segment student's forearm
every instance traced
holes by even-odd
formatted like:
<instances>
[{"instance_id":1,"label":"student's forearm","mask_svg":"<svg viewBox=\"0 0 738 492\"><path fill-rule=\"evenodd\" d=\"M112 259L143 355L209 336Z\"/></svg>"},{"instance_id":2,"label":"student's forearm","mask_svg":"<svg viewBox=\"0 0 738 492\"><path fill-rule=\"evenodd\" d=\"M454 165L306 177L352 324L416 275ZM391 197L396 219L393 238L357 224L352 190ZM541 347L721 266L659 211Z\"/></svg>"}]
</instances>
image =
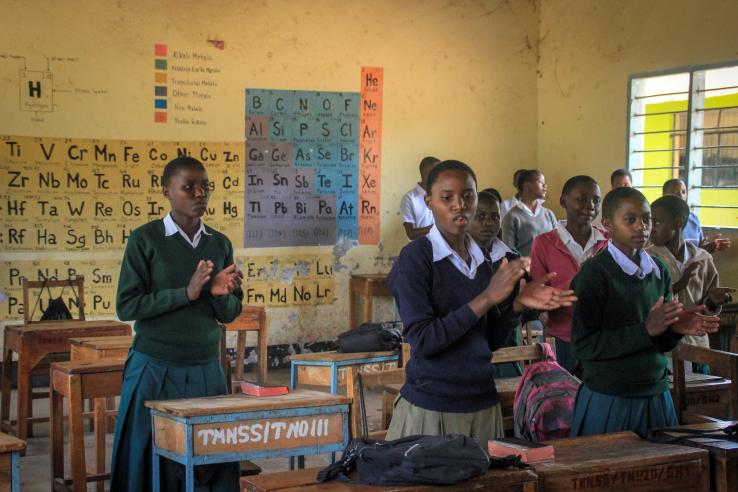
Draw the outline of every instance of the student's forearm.
<instances>
[{"instance_id":1,"label":"student's forearm","mask_svg":"<svg viewBox=\"0 0 738 492\"><path fill-rule=\"evenodd\" d=\"M424 236L429 232L432 227L432 225L420 228L416 228L412 226L407 226L406 224L405 228L406 234L411 240Z\"/></svg>"}]
</instances>

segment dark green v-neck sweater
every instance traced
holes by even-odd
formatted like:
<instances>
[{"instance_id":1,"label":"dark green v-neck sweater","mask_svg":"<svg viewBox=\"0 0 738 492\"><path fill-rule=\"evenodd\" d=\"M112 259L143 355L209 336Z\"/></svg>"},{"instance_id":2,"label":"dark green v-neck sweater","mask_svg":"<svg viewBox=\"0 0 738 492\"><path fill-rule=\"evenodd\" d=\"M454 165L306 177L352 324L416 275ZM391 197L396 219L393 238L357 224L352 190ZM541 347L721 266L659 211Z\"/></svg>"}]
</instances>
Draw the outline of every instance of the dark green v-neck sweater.
<instances>
[{"instance_id":1,"label":"dark green v-neck sweater","mask_svg":"<svg viewBox=\"0 0 738 492\"><path fill-rule=\"evenodd\" d=\"M572 348L583 369L583 381L592 391L620 397L648 397L660 394L668 390L667 373L667 359L664 354L676 347L682 337L668 329L657 337L650 337L645 326L646 317L661 295L668 301L671 297L671 281L667 268L658 258L654 258L662 275L658 279L654 272L642 279L625 274L608 251L604 250L584 263L570 285L579 299L574 305L572 336Z\"/></svg>"},{"instance_id":2,"label":"dark green v-neck sweater","mask_svg":"<svg viewBox=\"0 0 738 492\"><path fill-rule=\"evenodd\" d=\"M208 234L202 234L197 247L192 248L179 233L166 237L163 220L155 220L134 230L129 237L122 263L117 293L116 306L118 317L122 320L135 320L135 330L134 349L155 358L181 364L206 362L219 356L221 332L218 322L227 323L236 318L241 310L242 292L215 297L210 294L210 282L204 287L199 298L192 302L187 301L186 288L200 260L211 260L214 264L212 278L224 268L233 263L233 250L229 238L205 225Z\"/></svg>"}]
</instances>

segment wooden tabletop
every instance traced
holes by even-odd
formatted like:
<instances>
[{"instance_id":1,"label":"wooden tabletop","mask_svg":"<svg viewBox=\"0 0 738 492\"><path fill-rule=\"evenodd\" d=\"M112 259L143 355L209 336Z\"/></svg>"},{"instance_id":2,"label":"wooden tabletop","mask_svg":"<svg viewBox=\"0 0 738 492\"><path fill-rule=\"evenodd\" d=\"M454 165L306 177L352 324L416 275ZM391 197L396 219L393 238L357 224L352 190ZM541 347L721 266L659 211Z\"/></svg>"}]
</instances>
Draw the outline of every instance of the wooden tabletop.
<instances>
[{"instance_id":1,"label":"wooden tabletop","mask_svg":"<svg viewBox=\"0 0 738 492\"><path fill-rule=\"evenodd\" d=\"M25 441L9 435L4 433L0 433L0 453L5 453L22 450L27 446Z\"/></svg>"},{"instance_id":2,"label":"wooden tabletop","mask_svg":"<svg viewBox=\"0 0 738 492\"><path fill-rule=\"evenodd\" d=\"M90 328L128 328L128 332L130 333L131 326L123 322L111 320L55 320L51 321L43 321L26 324L14 325L6 325L5 331L18 331L27 334L35 333L52 334L58 332L62 333L74 330L82 330Z\"/></svg>"},{"instance_id":3,"label":"wooden tabletop","mask_svg":"<svg viewBox=\"0 0 738 492\"><path fill-rule=\"evenodd\" d=\"M737 423L737 421L720 421L714 422L678 426L681 429L692 429L710 431L715 431L716 437L701 436L675 431L666 432L655 430L656 436L686 437L684 445L687 445L708 450L711 454L719 456L725 459L732 459L738 457L738 442L720 438L720 430Z\"/></svg>"},{"instance_id":4,"label":"wooden tabletop","mask_svg":"<svg viewBox=\"0 0 738 492\"><path fill-rule=\"evenodd\" d=\"M620 432L600 435L561 439L547 442L554 445L556 459L532 464L536 472L553 471L570 468L589 467L608 469L616 465L635 462L639 464L646 465L655 461L663 461L663 458L690 455L690 449L683 446L678 446L654 443L640 438L633 432Z\"/></svg>"},{"instance_id":5,"label":"wooden tabletop","mask_svg":"<svg viewBox=\"0 0 738 492\"><path fill-rule=\"evenodd\" d=\"M324 392L299 389L290 391L287 395L263 397L257 397L240 394L198 398L170 400L148 401L146 406L160 412L182 417L186 417L275 410L344 404L350 403L350 398L340 395L335 395Z\"/></svg>"},{"instance_id":6,"label":"wooden tabletop","mask_svg":"<svg viewBox=\"0 0 738 492\"><path fill-rule=\"evenodd\" d=\"M715 375L708 375L696 373L685 374L685 386L688 392L711 391L725 389L730 389L731 385L731 380ZM670 387L673 389L673 377L669 375L668 379Z\"/></svg>"},{"instance_id":7,"label":"wooden tabletop","mask_svg":"<svg viewBox=\"0 0 738 492\"><path fill-rule=\"evenodd\" d=\"M73 374L82 374L108 372L122 371L126 360L125 358L105 358L101 359L78 361L58 362L51 365L52 370L60 370L66 373Z\"/></svg>"},{"instance_id":8,"label":"wooden tabletop","mask_svg":"<svg viewBox=\"0 0 738 492\"><path fill-rule=\"evenodd\" d=\"M388 274L352 274L351 277L353 279L359 279L369 281L371 282L384 281L387 279Z\"/></svg>"},{"instance_id":9,"label":"wooden tabletop","mask_svg":"<svg viewBox=\"0 0 738 492\"><path fill-rule=\"evenodd\" d=\"M290 360L297 361L310 361L333 362L358 359L362 359L379 357L398 356L399 358L399 351L393 351L367 352L345 353L341 353L333 351L327 351L325 352L318 352L298 354L290 356Z\"/></svg>"},{"instance_id":10,"label":"wooden tabletop","mask_svg":"<svg viewBox=\"0 0 738 492\"><path fill-rule=\"evenodd\" d=\"M109 349L131 347L134 336L103 336L101 337L77 337L69 339L71 344L86 347L97 349Z\"/></svg>"}]
</instances>

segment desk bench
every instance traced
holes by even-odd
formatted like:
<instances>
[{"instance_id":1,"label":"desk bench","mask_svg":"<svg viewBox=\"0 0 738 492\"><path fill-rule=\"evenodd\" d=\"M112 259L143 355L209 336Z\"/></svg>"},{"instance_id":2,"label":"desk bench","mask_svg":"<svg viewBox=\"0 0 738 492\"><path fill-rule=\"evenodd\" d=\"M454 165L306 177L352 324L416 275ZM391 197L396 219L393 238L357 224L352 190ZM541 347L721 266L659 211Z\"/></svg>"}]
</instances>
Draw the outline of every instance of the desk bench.
<instances>
[{"instance_id":1,"label":"desk bench","mask_svg":"<svg viewBox=\"0 0 738 492\"><path fill-rule=\"evenodd\" d=\"M50 443L51 457L51 491L87 491L87 481L96 481L99 492L103 490L103 481L109 479L109 473L105 473L105 423L106 415L104 398L120 396L125 359L103 359L96 361L64 362L51 364L51 409ZM87 474L85 455L83 420L83 402L87 399L95 399L94 421L96 456L96 473ZM70 463L72 471L71 480L64 477L64 427L63 404L64 397L68 403Z\"/></svg>"},{"instance_id":2,"label":"desk bench","mask_svg":"<svg viewBox=\"0 0 738 492\"><path fill-rule=\"evenodd\" d=\"M269 397L255 397L238 394L212 397L146 402L152 413L153 451L152 477L154 492L160 489L160 456L185 465L186 492L194 491L194 465L306 455L341 452L349 442L349 398L317 391L297 390L284 395Z\"/></svg>"},{"instance_id":3,"label":"desk bench","mask_svg":"<svg viewBox=\"0 0 738 492\"><path fill-rule=\"evenodd\" d=\"M312 353L298 354L291 356L291 388L295 389L298 383L312 385L329 386L332 394L337 393L339 385L344 385L346 378L346 367L355 366L360 373L378 372L397 368L401 356L395 351L345 353L340 353L333 351Z\"/></svg>"}]
</instances>

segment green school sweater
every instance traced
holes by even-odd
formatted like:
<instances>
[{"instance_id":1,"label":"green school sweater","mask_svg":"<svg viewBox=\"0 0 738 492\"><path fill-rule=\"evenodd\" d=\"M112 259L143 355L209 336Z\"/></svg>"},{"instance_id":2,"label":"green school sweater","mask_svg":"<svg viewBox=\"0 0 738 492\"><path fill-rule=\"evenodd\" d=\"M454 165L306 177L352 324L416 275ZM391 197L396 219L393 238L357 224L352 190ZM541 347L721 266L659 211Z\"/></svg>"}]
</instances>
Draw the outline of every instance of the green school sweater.
<instances>
[{"instance_id":1,"label":"green school sweater","mask_svg":"<svg viewBox=\"0 0 738 492\"><path fill-rule=\"evenodd\" d=\"M187 301L186 288L199 260L210 260L214 262L213 277L224 268L233 263L233 251L231 243L225 235L205 226L210 235L203 233L196 249L191 247L179 233L165 237L163 220L155 220L134 230L129 237L122 263L115 306L120 320L135 320L134 327L136 334L133 344L134 349L152 357L170 362L184 364L206 362L218 357L222 333L218 322L226 323L235 319L241 311L242 292L215 297L210 294L210 283L206 284L199 298L192 302Z\"/></svg>"},{"instance_id":2,"label":"green school sweater","mask_svg":"<svg viewBox=\"0 0 738 492\"><path fill-rule=\"evenodd\" d=\"M625 274L606 249L584 263L571 284L578 298L574 307L572 333L572 347L575 357L580 360L583 371L583 382L593 391L619 397L648 397L660 394L668 389L667 374L667 359L664 353L670 351L679 343L681 336L668 330L657 337L650 337L645 326L645 320L651 308L661 295L668 301L671 297L671 280L667 269L661 260L654 258L661 273L660 280L653 272L642 279Z\"/></svg>"}]
</instances>

